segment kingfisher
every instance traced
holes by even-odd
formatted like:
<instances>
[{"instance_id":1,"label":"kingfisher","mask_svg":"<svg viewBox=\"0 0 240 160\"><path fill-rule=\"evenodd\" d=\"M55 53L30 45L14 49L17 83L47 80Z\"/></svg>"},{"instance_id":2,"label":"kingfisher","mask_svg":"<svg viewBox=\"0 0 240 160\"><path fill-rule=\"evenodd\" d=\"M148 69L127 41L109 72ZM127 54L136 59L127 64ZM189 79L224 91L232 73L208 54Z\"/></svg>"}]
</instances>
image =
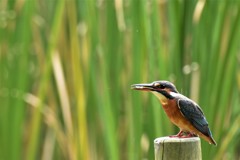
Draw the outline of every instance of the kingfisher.
<instances>
[{"instance_id":1,"label":"kingfisher","mask_svg":"<svg viewBox=\"0 0 240 160\"><path fill-rule=\"evenodd\" d=\"M202 110L197 103L183 95L178 92L176 88L171 82L165 81L155 81L151 83L139 84L135 84L131 85L131 89L145 91L149 91L153 93L160 101L165 112L168 117L173 124L179 127L180 130L178 134L170 137L186 138L191 137L199 136L211 144L216 145L217 145L213 137L210 129L209 128L208 123Z\"/></svg>"}]
</instances>

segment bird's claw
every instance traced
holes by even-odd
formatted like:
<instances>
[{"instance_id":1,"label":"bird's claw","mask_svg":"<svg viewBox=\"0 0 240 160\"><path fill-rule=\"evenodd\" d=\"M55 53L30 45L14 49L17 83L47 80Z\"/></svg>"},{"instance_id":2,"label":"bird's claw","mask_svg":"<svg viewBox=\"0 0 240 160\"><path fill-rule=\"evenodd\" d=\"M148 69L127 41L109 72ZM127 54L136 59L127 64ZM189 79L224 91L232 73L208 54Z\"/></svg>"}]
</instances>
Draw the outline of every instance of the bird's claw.
<instances>
[{"instance_id":1,"label":"bird's claw","mask_svg":"<svg viewBox=\"0 0 240 160\"><path fill-rule=\"evenodd\" d=\"M189 132L185 133L187 132L181 131L176 135L172 135L168 137L173 138L177 138L175 137L180 138L184 138L197 137L197 135L193 133Z\"/></svg>"}]
</instances>

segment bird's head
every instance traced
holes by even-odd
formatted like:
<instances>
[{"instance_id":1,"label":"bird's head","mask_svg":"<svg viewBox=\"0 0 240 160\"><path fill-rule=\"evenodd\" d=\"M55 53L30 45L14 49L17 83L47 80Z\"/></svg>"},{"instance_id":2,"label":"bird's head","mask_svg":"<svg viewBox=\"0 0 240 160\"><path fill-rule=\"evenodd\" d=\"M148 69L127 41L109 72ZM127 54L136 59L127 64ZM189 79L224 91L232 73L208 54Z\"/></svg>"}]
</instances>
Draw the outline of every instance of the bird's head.
<instances>
[{"instance_id":1,"label":"bird's head","mask_svg":"<svg viewBox=\"0 0 240 160\"><path fill-rule=\"evenodd\" d=\"M137 84L131 85L131 89L145 91L149 91L153 93L159 98L162 103L162 104L167 103L168 100L170 99L174 99L174 95L178 92L176 88L171 82L165 81L153 81L155 82L144 84Z\"/></svg>"}]
</instances>

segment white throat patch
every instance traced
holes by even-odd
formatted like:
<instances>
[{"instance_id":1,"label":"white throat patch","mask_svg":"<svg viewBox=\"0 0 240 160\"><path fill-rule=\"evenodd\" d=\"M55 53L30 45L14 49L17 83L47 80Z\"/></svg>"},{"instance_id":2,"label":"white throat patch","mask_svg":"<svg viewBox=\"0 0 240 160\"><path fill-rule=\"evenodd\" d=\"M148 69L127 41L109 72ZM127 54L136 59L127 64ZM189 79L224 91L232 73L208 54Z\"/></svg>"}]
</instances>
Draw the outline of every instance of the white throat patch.
<instances>
[{"instance_id":1,"label":"white throat patch","mask_svg":"<svg viewBox=\"0 0 240 160\"><path fill-rule=\"evenodd\" d=\"M178 94L174 92L170 92L170 94L172 97L176 97L180 94Z\"/></svg>"}]
</instances>

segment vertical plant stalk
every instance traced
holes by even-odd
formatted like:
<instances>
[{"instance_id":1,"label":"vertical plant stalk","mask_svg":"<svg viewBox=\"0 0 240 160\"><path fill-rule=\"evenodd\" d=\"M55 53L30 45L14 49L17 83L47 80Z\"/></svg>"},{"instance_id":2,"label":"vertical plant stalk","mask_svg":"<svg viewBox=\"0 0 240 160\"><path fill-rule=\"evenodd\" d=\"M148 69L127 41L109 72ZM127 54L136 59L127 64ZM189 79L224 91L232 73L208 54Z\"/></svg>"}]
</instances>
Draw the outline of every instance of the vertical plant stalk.
<instances>
[{"instance_id":1,"label":"vertical plant stalk","mask_svg":"<svg viewBox=\"0 0 240 160\"><path fill-rule=\"evenodd\" d=\"M27 147L26 158L28 160L33 160L37 158L37 151L39 151L39 138L41 130L41 126L42 116L40 111L44 108L43 103L46 97L47 88L49 79L50 79L51 69L51 58L54 51L56 47L56 45L58 38L59 32L61 25L62 16L63 14L65 1L59 1L56 5L55 15L54 16L51 30L49 40L47 54L46 63L44 66L43 75L40 81L41 82L38 91L37 96L38 96L40 100L37 106L37 108L33 114L33 119L31 125L30 134L29 143Z\"/></svg>"},{"instance_id":2,"label":"vertical plant stalk","mask_svg":"<svg viewBox=\"0 0 240 160\"><path fill-rule=\"evenodd\" d=\"M70 48L71 62L73 74L73 80L74 92L76 99L76 103L77 121L76 125L77 125L74 137L78 147L76 150L75 154L77 155L77 159L84 159L88 160L90 155L89 151L88 140L88 131L86 117L86 112L85 91L82 67L80 53L80 49L79 45L80 45L77 29L77 19L76 2L74 1L68 1L67 4L68 18L69 22L70 40Z\"/></svg>"},{"instance_id":3,"label":"vertical plant stalk","mask_svg":"<svg viewBox=\"0 0 240 160\"><path fill-rule=\"evenodd\" d=\"M35 1L26 0L25 2L19 10L19 15L15 17L11 23L7 20L11 9L13 9L10 3L2 1L1 5L1 25L5 22L7 26L1 26L0 32L0 36L4 35L0 39L6 42L0 45L3 50L5 60L4 64L4 68L6 71L6 83L4 84L5 92L9 91L6 99L7 105L2 104L4 109L0 111L5 115L0 115L0 116L5 118L3 122L4 128L0 130L6 136L4 141L0 140L3 146L3 150L0 158L7 159L17 159L23 155L23 149L22 145L24 141L24 133L25 111L26 109L24 101L22 99L22 94L28 91L30 75L29 72L29 65L30 55L29 48L31 48L31 39L32 33L28 31L31 29L32 16L34 15L35 7ZM12 11L11 12L16 15L17 11ZM11 3L17 6L16 2ZM10 32L14 32L14 35ZM6 17L6 21L4 20Z\"/></svg>"},{"instance_id":4,"label":"vertical plant stalk","mask_svg":"<svg viewBox=\"0 0 240 160\"><path fill-rule=\"evenodd\" d=\"M66 135L68 143L66 144L67 146L68 151L69 155L69 158L74 159L73 156L77 154L72 151L76 151L74 150L74 146L73 144L74 140L72 139L73 135L73 130L72 117L71 113L70 106L69 96L67 91L66 84L65 80L62 66L60 60L59 53L56 51L53 55L52 59L53 69L56 81L58 92L59 94L61 107L63 116L64 124L66 128Z\"/></svg>"}]
</instances>

